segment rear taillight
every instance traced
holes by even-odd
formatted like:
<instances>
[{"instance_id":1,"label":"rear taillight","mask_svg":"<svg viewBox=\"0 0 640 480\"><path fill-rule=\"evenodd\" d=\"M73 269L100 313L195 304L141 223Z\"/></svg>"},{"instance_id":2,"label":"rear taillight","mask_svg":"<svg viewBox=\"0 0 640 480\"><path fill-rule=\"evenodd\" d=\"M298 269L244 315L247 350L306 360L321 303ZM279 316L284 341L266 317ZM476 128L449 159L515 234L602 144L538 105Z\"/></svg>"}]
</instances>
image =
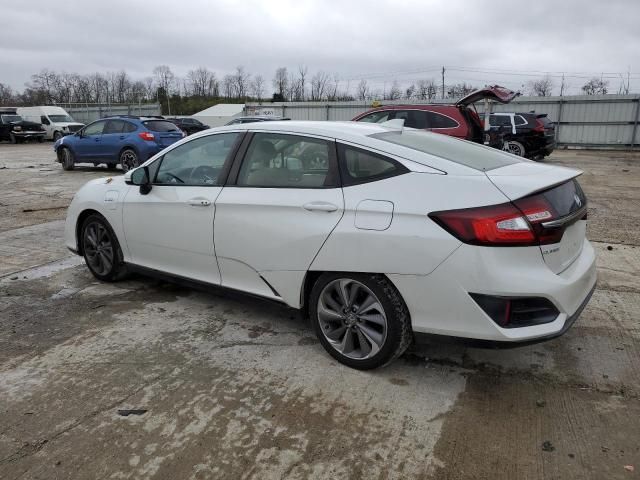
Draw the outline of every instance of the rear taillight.
<instances>
[{"instance_id":1,"label":"rear taillight","mask_svg":"<svg viewBox=\"0 0 640 480\"><path fill-rule=\"evenodd\" d=\"M153 141L155 138L154 134L150 132L141 132L137 135L142 139L148 141Z\"/></svg>"},{"instance_id":2,"label":"rear taillight","mask_svg":"<svg viewBox=\"0 0 640 480\"><path fill-rule=\"evenodd\" d=\"M539 120L536 119L536 125L532 130L535 132L543 133L545 132L545 128L543 123Z\"/></svg>"},{"instance_id":3,"label":"rear taillight","mask_svg":"<svg viewBox=\"0 0 640 480\"><path fill-rule=\"evenodd\" d=\"M507 203L483 207L444 211L430 213L429 217L462 242L473 245L490 246L527 246L553 244L560 242L567 225L555 227L546 227L542 224L559 218L558 213L542 194L538 194Z\"/></svg>"}]
</instances>

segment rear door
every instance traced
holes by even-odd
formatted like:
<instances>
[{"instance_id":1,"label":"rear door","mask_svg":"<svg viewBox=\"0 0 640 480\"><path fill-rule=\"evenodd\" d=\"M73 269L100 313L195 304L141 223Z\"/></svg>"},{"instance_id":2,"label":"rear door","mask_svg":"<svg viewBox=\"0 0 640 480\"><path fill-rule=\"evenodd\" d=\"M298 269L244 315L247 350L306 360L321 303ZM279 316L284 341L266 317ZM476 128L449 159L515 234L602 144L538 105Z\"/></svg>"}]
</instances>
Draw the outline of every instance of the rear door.
<instances>
[{"instance_id":1,"label":"rear door","mask_svg":"<svg viewBox=\"0 0 640 480\"><path fill-rule=\"evenodd\" d=\"M110 159L117 161L121 149L125 146L126 140L126 134L124 131L126 122L122 120L113 119L107 121L102 134L102 146L99 153L101 159Z\"/></svg>"},{"instance_id":2,"label":"rear door","mask_svg":"<svg viewBox=\"0 0 640 480\"><path fill-rule=\"evenodd\" d=\"M298 306L300 301L300 288L306 272L322 245L342 216L344 205L343 194L340 188L334 141L330 139L293 134L270 132L258 132L247 138L242 160L236 160L229 181L216 201L216 212L214 238L222 279L222 285L263 296L282 299L289 305Z\"/></svg>"}]
</instances>

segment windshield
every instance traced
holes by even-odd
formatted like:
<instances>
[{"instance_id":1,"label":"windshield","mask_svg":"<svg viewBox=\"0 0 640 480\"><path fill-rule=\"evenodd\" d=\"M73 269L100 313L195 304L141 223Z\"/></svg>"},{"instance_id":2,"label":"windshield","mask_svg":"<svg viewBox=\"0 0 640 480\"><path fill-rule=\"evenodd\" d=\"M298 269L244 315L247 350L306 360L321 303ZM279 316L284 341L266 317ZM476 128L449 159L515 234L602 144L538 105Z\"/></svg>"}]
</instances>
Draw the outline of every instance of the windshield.
<instances>
[{"instance_id":1,"label":"windshield","mask_svg":"<svg viewBox=\"0 0 640 480\"><path fill-rule=\"evenodd\" d=\"M50 115L48 116L50 120L50 121L55 123L68 122L74 122L74 120L71 116L67 115Z\"/></svg>"},{"instance_id":2,"label":"windshield","mask_svg":"<svg viewBox=\"0 0 640 480\"><path fill-rule=\"evenodd\" d=\"M18 115L2 115L1 117L3 122L5 123L14 122L18 122L22 121L22 118Z\"/></svg>"},{"instance_id":3,"label":"windshield","mask_svg":"<svg viewBox=\"0 0 640 480\"><path fill-rule=\"evenodd\" d=\"M481 171L486 171L517 163L521 161L516 157L499 150L467 141L452 138L445 135L437 134L416 130L393 131L373 134L369 137L405 147L428 154L434 155L459 164Z\"/></svg>"}]
</instances>

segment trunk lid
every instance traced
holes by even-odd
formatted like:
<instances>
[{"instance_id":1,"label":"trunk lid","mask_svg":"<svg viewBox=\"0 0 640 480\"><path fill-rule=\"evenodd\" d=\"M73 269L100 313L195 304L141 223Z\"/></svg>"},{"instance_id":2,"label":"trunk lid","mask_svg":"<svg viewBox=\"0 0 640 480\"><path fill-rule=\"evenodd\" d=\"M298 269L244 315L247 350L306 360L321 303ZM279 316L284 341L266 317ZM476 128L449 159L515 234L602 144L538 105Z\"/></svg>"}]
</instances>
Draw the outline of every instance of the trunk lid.
<instances>
[{"instance_id":1,"label":"trunk lid","mask_svg":"<svg viewBox=\"0 0 640 480\"><path fill-rule=\"evenodd\" d=\"M458 106L467 106L482 100L487 99L495 101L503 104L510 103L515 97L519 95L519 92L515 92L498 85L493 85L475 91L459 100L455 105Z\"/></svg>"},{"instance_id":2,"label":"trunk lid","mask_svg":"<svg viewBox=\"0 0 640 480\"><path fill-rule=\"evenodd\" d=\"M487 177L517 206L524 211L524 205L535 203L548 205L549 216L533 220L529 218L535 229L554 235L561 234L561 239L540 246L542 256L546 264L554 273L559 274L568 268L581 253L586 233L586 198L576 178L583 173L574 169L544 165L533 162L521 162L486 172Z\"/></svg>"}]
</instances>

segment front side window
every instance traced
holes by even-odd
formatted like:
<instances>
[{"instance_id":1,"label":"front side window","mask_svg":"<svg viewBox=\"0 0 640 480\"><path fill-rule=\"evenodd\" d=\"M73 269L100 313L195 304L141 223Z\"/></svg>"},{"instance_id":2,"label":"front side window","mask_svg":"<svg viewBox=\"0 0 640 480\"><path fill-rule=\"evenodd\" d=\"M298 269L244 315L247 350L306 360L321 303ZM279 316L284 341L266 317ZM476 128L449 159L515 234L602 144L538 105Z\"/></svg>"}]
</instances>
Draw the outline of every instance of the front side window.
<instances>
[{"instance_id":1,"label":"front side window","mask_svg":"<svg viewBox=\"0 0 640 480\"><path fill-rule=\"evenodd\" d=\"M332 187L338 185L337 172L332 161L331 150L333 144L325 140L295 135L258 133L253 138L242 163L237 182L238 186L297 188L315 188Z\"/></svg>"},{"instance_id":2,"label":"front side window","mask_svg":"<svg viewBox=\"0 0 640 480\"><path fill-rule=\"evenodd\" d=\"M240 133L224 133L199 138L183 144L171 150L164 155L159 166L154 183L159 184L197 186L217 186L222 185L221 172L239 137Z\"/></svg>"},{"instance_id":3,"label":"front side window","mask_svg":"<svg viewBox=\"0 0 640 480\"><path fill-rule=\"evenodd\" d=\"M63 115L49 115L50 120L55 123L62 123L67 122L65 123L70 123L74 122L74 120L71 116L62 114Z\"/></svg>"},{"instance_id":4,"label":"front side window","mask_svg":"<svg viewBox=\"0 0 640 480\"><path fill-rule=\"evenodd\" d=\"M390 119L390 114L394 112L386 110L388 111L379 111L373 112L365 116L357 121L363 122L374 123L381 123L386 121Z\"/></svg>"},{"instance_id":5,"label":"front side window","mask_svg":"<svg viewBox=\"0 0 640 480\"><path fill-rule=\"evenodd\" d=\"M341 166L343 185L351 185L371 182L398 175L408 172L408 169L398 162L390 158L362 149L342 144L339 144L338 149Z\"/></svg>"},{"instance_id":6,"label":"front side window","mask_svg":"<svg viewBox=\"0 0 640 480\"><path fill-rule=\"evenodd\" d=\"M103 130L106 123L105 121L99 121L89 125L85 128L83 133L87 136L92 135L99 135L103 133Z\"/></svg>"},{"instance_id":7,"label":"front side window","mask_svg":"<svg viewBox=\"0 0 640 480\"><path fill-rule=\"evenodd\" d=\"M40 123L44 125L50 125L49 119L45 116L41 116L40 119Z\"/></svg>"}]
</instances>

